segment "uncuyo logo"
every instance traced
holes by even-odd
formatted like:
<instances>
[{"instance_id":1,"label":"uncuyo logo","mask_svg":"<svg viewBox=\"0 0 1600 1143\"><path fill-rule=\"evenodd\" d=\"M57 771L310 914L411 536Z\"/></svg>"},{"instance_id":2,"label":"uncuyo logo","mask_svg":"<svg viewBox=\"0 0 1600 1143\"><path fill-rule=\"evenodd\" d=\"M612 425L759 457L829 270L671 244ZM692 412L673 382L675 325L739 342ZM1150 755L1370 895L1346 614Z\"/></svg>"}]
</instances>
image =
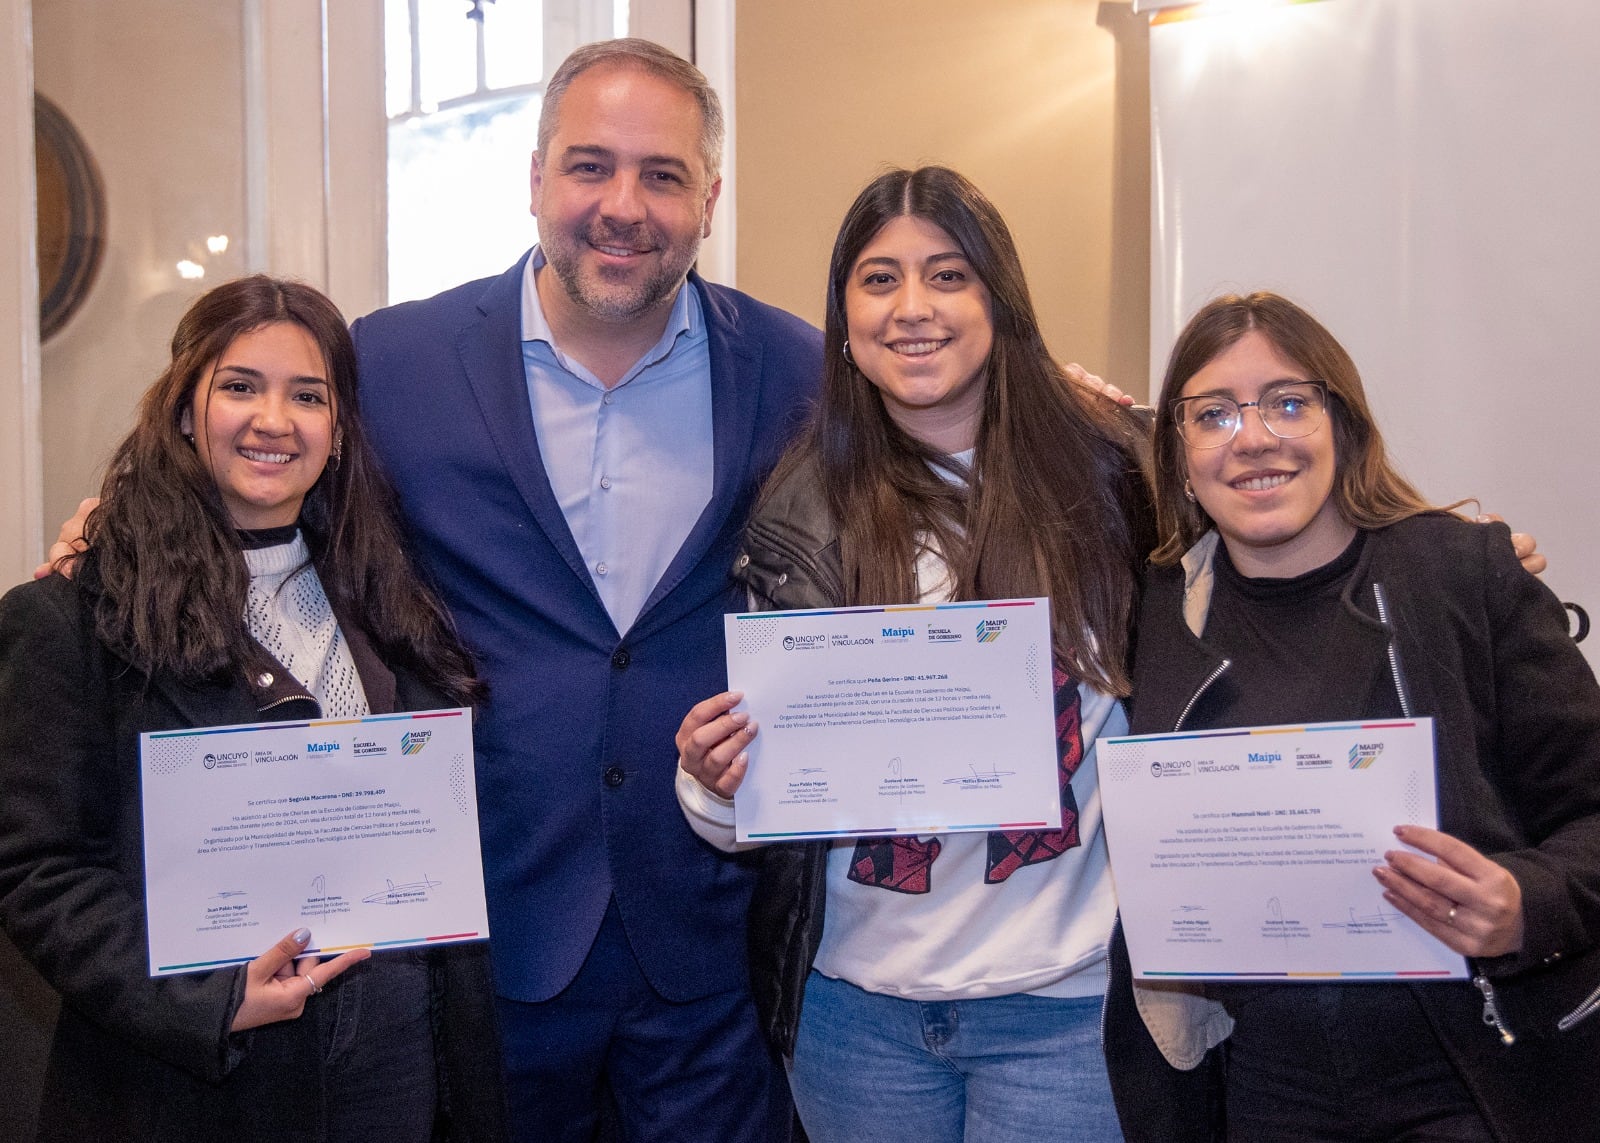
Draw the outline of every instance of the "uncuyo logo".
<instances>
[{"instance_id":1,"label":"uncuyo logo","mask_svg":"<svg viewBox=\"0 0 1600 1143\"><path fill-rule=\"evenodd\" d=\"M401 751L403 755L413 755L422 751L433 734L431 730L413 730L402 735L401 742Z\"/></svg>"},{"instance_id":2,"label":"uncuyo logo","mask_svg":"<svg viewBox=\"0 0 1600 1143\"><path fill-rule=\"evenodd\" d=\"M806 651L820 648L826 645L827 639L826 634L812 634L808 635L786 635L781 643L786 651Z\"/></svg>"}]
</instances>

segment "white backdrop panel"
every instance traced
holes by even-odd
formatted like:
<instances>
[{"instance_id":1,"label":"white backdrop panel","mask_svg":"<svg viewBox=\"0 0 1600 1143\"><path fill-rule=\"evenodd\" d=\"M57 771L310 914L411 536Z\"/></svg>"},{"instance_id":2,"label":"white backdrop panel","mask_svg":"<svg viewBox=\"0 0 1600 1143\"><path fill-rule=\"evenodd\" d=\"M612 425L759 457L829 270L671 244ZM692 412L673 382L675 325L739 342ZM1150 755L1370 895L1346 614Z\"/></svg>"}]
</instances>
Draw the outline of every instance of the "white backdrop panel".
<instances>
[{"instance_id":1,"label":"white backdrop panel","mask_svg":"<svg viewBox=\"0 0 1600 1143\"><path fill-rule=\"evenodd\" d=\"M1537 537L1553 563L1546 578L1559 596L1600 609L1600 214L1600 5L1557 0L1328 0L1157 25L1151 35L1154 150L1152 393L1183 319L1217 292L1266 288L1281 292L1314 311L1354 355L1400 467L1435 501L1471 496ZM1600 663L1600 634L1583 645L1593 663Z\"/></svg>"}]
</instances>

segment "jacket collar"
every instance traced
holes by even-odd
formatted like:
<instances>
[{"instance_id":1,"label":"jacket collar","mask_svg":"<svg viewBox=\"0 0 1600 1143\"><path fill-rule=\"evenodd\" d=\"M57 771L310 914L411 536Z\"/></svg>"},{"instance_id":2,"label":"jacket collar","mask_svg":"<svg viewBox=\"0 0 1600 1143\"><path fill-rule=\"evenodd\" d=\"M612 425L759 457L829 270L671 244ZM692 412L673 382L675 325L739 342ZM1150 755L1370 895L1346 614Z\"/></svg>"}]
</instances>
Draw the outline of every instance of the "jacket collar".
<instances>
[{"instance_id":1,"label":"jacket collar","mask_svg":"<svg viewBox=\"0 0 1600 1143\"><path fill-rule=\"evenodd\" d=\"M477 303L479 317L462 328L455 345L469 384L480 407L491 440L516 489L548 541L592 596L597 610L604 616L603 605L549 482L534 429L521 350L522 283L531 250L508 271L490 282ZM651 613L695 568L727 525L744 489L744 477L754 443L764 348L745 332L737 293L710 286L691 270L685 287L698 290L707 331L713 411L713 487L711 499L644 605L633 633L670 622L670 617Z\"/></svg>"},{"instance_id":2,"label":"jacket collar","mask_svg":"<svg viewBox=\"0 0 1600 1143\"><path fill-rule=\"evenodd\" d=\"M320 706L306 688L258 642L252 641L255 653L248 669L230 684L194 685L162 674L150 680L193 727L237 725L268 721L314 720L322 717ZM337 608L334 614L364 688L370 714L394 713L397 703L396 675L381 661L364 631Z\"/></svg>"}]
</instances>

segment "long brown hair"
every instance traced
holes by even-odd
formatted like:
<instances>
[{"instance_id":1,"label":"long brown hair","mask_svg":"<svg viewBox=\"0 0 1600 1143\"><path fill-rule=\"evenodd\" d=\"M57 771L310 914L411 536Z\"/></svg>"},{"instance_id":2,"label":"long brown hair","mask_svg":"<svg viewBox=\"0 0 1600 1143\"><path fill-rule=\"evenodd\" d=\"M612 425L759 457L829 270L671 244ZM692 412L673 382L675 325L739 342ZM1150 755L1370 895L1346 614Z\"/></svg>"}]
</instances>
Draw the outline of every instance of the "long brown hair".
<instances>
[{"instance_id":1,"label":"long brown hair","mask_svg":"<svg viewBox=\"0 0 1600 1143\"><path fill-rule=\"evenodd\" d=\"M1175 563L1213 525L1203 510L1183 494L1187 473L1183 444L1174 419L1173 404L1194 374L1253 330L1261 333L1283 357L1326 386L1329 397L1328 415L1334 436L1336 475L1331 495L1342 518L1356 528L1377 528L1436 509L1399 473L1390 458L1366 398L1359 372L1346 350L1310 313L1279 295L1265 291L1244 295L1224 295L1202 307L1185 327L1171 351L1158 404L1154 452L1157 524L1162 543L1150 559L1159 566Z\"/></svg>"},{"instance_id":2,"label":"long brown hair","mask_svg":"<svg viewBox=\"0 0 1600 1143\"><path fill-rule=\"evenodd\" d=\"M1074 674L1113 694L1129 693L1126 659L1138 569L1150 541L1148 497L1141 457L1144 429L1129 413L1097 398L1081 396L1045 347L1012 236L997 210L973 184L953 170L932 166L884 173L864 189L844 217L832 254L826 307L824 373L819 407L811 428L780 465L772 486L813 455L820 469L823 491L839 530L847 604L901 603L914 599L918 536L930 536L951 572L955 599L1050 596L1055 656ZM846 357L846 281L861 251L889 221L909 215L937 225L955 240L991 295L994 327L981 423L971 470L901 430L888 415L878 391ZM968 478L958 485L940 477L929 462Z\"/></svg>"},{"instance_id":3,"label":"long brown hair","mask_svg":"<svg viewBox=\"0 0 1600 1143\"><path fill-rule=\"evenodd\" d=\"M182 415L214 364L236 337L267 324L290 321L307 331L320 350L328 370L335 434L343 439L340 462L328 465L304 498L299 522L325 593L343 621L359 623L388 661L406 665L453 701L469 702L482 692L442 604L420 581L404 550L392 491L379 469L359 420L355 353L344 319L331 301L306 284L256 275L221 284L192 303L172 337L170 363L141 399L135 427L114 452L99 505L86 522L87 549L75 574L96 595L98 634L144 673L165 672L191 682L240 674L260 657L244 623L249 578L233 521L205 464L181 430Z\"/></svg>"}]
</instances>

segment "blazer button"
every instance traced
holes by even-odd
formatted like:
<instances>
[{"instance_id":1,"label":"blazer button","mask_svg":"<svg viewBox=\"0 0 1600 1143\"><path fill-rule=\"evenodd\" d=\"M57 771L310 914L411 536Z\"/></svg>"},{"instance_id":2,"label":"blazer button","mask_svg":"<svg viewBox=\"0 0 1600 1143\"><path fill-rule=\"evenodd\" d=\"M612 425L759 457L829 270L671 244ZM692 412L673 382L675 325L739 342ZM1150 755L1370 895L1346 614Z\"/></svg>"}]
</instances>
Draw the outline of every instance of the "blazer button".
<instances>
[{"instance_id":1,"label":"blazer button","mask_svg":"<svg viewBox=\"0 0 1600 1143\"><path fill-rule=\"evenodd\" d=\"M257 678L257 685L262 688L270 687L274 682L274 677L272 673L268 672L261 672Z\"/></svg>"},{"instance_id":2,"label":"blazer button","mask_svg":"<svg viewBox=\"0 0 1600 1143\"><path fill-rule=\"evenodd\" d=\"M624 669L628 667L631 661L631 654L627 649L623 648L615 651L611 659L612 666L617 669Z\"/></svg>"},{"instance_id":3,"label":"blazer button","mask_svg":"<svg viewBox=\"0 0 1600 1143\"><path fill-rule=\"evenodd\" d=\"M604 771L602 776L604 784L609 788L618 788L625 782L625 772L618 766L609 766Z\"/></svg>"},{"instance_id":4,"label":"blazer button","mask_svg":"<svg viewBox=\"0 0 1600 1143\"><path fill-rule=\"evenodd\" d=\"M749 565L750 561L750 556L747 554L741 554L736 561L736 568L741 570Z\"/></svg>"}]
</instances>

